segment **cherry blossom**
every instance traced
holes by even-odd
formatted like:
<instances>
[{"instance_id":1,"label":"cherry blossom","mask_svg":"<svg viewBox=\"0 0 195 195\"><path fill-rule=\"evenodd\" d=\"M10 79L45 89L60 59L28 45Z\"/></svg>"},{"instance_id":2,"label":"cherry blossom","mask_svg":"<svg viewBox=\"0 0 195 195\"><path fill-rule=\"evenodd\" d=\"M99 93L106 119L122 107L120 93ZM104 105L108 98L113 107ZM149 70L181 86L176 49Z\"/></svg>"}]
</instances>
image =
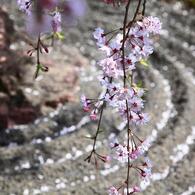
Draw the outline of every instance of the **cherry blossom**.
<instances>
[{"instance_id":1,"label":"cherry blossom","mask_svg":"<svg viewBox=\"0 0 195 195\"><path fill-rule=\"evenodd\" d=\"M85 0L64 1L56 0L41 0L37 1L31 0L17 0L17 4L18 4L20 10L24 11L27 15L26 22L27 32L31 35L35 36L39 36L40 34L61 32L62 30L61 26L65 25L66 26L71 26L76 24L78 19L79 19L84 15L87 8L87 4L86 4Z\"/></svg>"},{"instance_id":2,"label":"cherry blossom","mask_svg":"<svg viewBox=\"0 0 195 195\"><path fill-rule=\"evenodd\" d=\"M129 153L127 149L127 146L123 145L120 145L120 144L114 148L114 154L113 158L117 160L122 163L127 162Z\"/></svg>"},{"instance_id":3,"label":"cherry blossom","mask_svg":"<svg viewBox=\"0 0 195 195\"><path fill-rule=\"evenodd\" d=\"M143 100L142 99L135 96L134 98L133 96L133 98L129 100L130 108L131 111L136 112L140 111L144 106L143 104Z\"/></svg>"},{"instance_id":4,"label":"cherry blossom","mask_svg":"<svg viewBox=\"0 0 195 195\"><path fill-rule=\"evenodd\" d=\"M138 22L139 25L144 28L150 33L152 33L159 34L162 27L162 23L160 21L158 17L148 16L150 17L144 17L143 22Z\"/></svg>"},{"instance_id":5,"label":"cherry blossom","mask_svg":"<svg viewBox=\"0 0 195 195\"><path fill-rule=\"evenodd\" d=\"M120 195L120 194L117 189L113 186L111 186L108 190L108 194L111 195Z\"/></svg>"},{"instance_id":6,"label":"cherry blossom","mask_svg":"<svg viewBox=\"0 0 195 195\"><path fill-rule=\"evenodd\" d=\"M117 34L115 38L111 41L110 45L109 45L113 52L113 54L118 53L116 52L120 51L122 44L123 35L121 34Z\"/></svg>"},{"instance_id":7,"label":"cherry blossom","mask_svg":"<svg viewBox=\"0 0 195 195\"><path fill-rule=\"evenodd\" d=\"M93 34L93 36L97 41L97 45L100 46L104 46L106 42L106 39L104 35L104 30L102 28L98 27L99 28L96 28Z\"/></svg>"},{"instance_id":8,"label":"cherry blossom","mask_svg":"<svg viewBox=\"0 0 195 195\"><path fill-rule=\"evenodd\" d=\"M90 115L90 119L92 120L96 120L97 119L97 115L94 110L93 110Z\"/></svg>"},{"instance_id":9,"label":"cherry blossom","mask_svg":"<svg viewBox=\"0 0 195 195\"><path fill-rule=\"evenodd\" d=\"M133 193L136 192L141 192L141 191L140 187L136 186L134 186L133 189L132 193L133 191Z\"/></svg>"},{"instance_id":10,"label":"cherry blossom","mask_svg":"<svg viewBox=\"0 0 195 195\"><path fill-rule=\"evenodd\" d=\"M82 95L81 97L81 101L83 109L85 112L89 112L90 110L90 101L88 100L87 99L85 95Z\"/></svg>"},{"instance_id":11,"label":"cherry blossom","mask_svg":"<svg viewBox=\"0 0 195 195\"><path fill-rule=\"evenodd\" d=\"M31 5L31 1L25 0L17 0L17 3L19 7L19 9L27 13L30 6Z\"/></svg>"},{"instance_id":12,"label":"cherry blossom","mask_svg":"<svg viewBox=\"0 0 195 195\"><path fill-rule=\"evenodd\" d=\"M150 179L152 173L151 170L152 167L147 165L148 164L146 164L141 172L141 175L142 179L146 181Z\"/></svg>"},{"instance_id":13,"label":"cherry blossom","mask_svg":"<svg viewBox=\"0 0 195 195\"><path fill-rule=\"evenodd\" d=\"M100 83L106 92L102 99L98 101L103 101L116 110L121 117L124 123L129 123L130 127L134 127L147 124L150 118L148 113L143 112L144 104L144 89L140 88L133 84L125 88L119 81L124 77L124 68L127 73L132 74L136 69L137 64L142 60L147 58L151 54L153 53L153 42L150 37L150 33L158 34L161 28L161 24L157 18L150 17L144 18L134 23L129 31L128 35L124 44L125 52L125 56L122 57L121 50L122 49L123 37L121 33L116 33L111 39L107 38L109 33L105 33L104 29L100 28L96 28L93 34L100 51L103 52L104 58L97 63L102 71L102 74L99 78ZM131 133L131 142L129 139L130 147L128 148L128 142L124 144L116 143L111 143L112 153L112 157L120 163L134 163L148 151L150 144L147 140L142 141L135 133ZM142 179L146 181L151 176L151 164L149 160L145 160L143 166L136 165L136 166L131 165L131 167L139 172ZM109 188L109 194L117 194L120 192L114 187ZM131 193L135 193L140 191L140 187L134 186ZM109 1L109 3L113 3L115 1ZM112 82L109 81L112 77Z\"/></svg>"},{"instance_id":14,"label":"cherry blossom","mask_svg":"<svg viewBox=\"0 0 195 195\"><path fill-rule=\"evenodd\" d=\"M54 32L61 32L62 30L61 26L62 24L61 25L62 21L61 14L58 12L56 12L53 17L52 22L52 27Z\"/></svg>"},{"instance_id":15,"label":"cherry blossom","mask_svg":"<svg viewBox=\"0 0 195 195\"><path fill-rule=\"evenodd\" d=\"M149 122L150 118L151 117L147 114L149 113L140 113L139 112L138 117L136 121L136 125L143 125Z\"/></svg>"},{"instance_id":16,"label":"cherry blossom","mask_svg":"<svg viewBox=\"0 0 195 195\"><path fill-rule=\"evenodd\" d=\"M135 150L133 150L129 155L132 160L133 160L137 159L140 155L140 151L137 149Z\"/></svg>"},{"instance_id":17,"label":"cherry blossom","mask_svg":"<svg viewBox=\"0 0 195 195\"><path fill-rule=\"evenodd\" d=\"M152 164L151 160L147 157L145 157L144 160L144 166L146 166L150 168L152 168Z\"/></svg>"},{"instance_id":18,"label":"cherry blossom","mask_svg":"<svg viewBox=\"0 0 195 195\"><path fill-rule=\"evenodd\" d=\"M100 61L99 64L101 66L104 73L104 76L112 77L114 78L118 78L119 74L118 76L117 66L117 62L111 57L112 58L107 58Z\"/></svg>"},{"instance_id":19,"label":"cherry blossom","mask_svg":"<svg viewBox=\"0 0 195 195\"><path fill-rule=\"evenodd\" d=\"M85 160L89 163L91 159L95 159L94 163L97 168L97 159L104 163L108 163L112 158L121 163L127 165L128 171L130 168L136 170L142 180L147 181L151 175L152 164L149 158L145 158L141 166L139 159L143 159L144 153L150 148L150 143L147 139L143 141L137 135L137 127L148 123L150 118L148 113L144 113L144 89L140 88L136 85L134 72L136 71L137 67L142 61L147 59L154 52L154 45L151 36L159 34L162 27L159 18L151 16L145 17L144 14L137 19L140 10L139 3L134 17L132 21L127 22L128 18L128 7L131 1L123 0L101 0L108 4L116 5L125 4L127 14L124 19L124 26L106 33L104 29L99 27L94 30L93 35L99 50L102 54L102 59L97 62L98 67L101 71L101 75L98 76L103 91L98 98L88 98L84 95L81 96L81 103L84 111L88 113L91 120L94 121L98 119L98 124L97 131L94 137L94 141L93 148L90 154ZM38 38L37 46L29 51L30 55L36 50L38 56L42 48L48 54L48 49L42 41L41 36L47 34L51 34L51 37L61 34L63 26L71 26L77 24L77 21L85 14L87 7L85 0L64 1L56 0L41 0L37 1L29 0L17 0L18 8L27 14L26 21L26 26L29 34ZM127 141L122 144L118 142L111 143L112 155L105 155L99 154L96 150L96 142L98 133L100 133L100 126L104 108L108 106L111 107L127 127ZM118 189L112 186L108 189L108 195L120 195L120 191L126 191L131 194L141 191L138 186L129 187L128 176ZM37 63L39 69L40 62L38 58ZM40 67L44 70L44 65ZM130 188L132 191L128 192Z\"/></svg>"},{"instance_id":20,"label":"cherry blossom","mask_svg":"<svg viewBox=\"0 0 195 195\"><path fill-rule=\"evenodd\" d=\"M150 143L147 139L142 142L141 143L138 147L137 149L139 154L141 155L145 153L144 152L148 151L148 150L150 146Z\"/></svg>"}]
</instances>

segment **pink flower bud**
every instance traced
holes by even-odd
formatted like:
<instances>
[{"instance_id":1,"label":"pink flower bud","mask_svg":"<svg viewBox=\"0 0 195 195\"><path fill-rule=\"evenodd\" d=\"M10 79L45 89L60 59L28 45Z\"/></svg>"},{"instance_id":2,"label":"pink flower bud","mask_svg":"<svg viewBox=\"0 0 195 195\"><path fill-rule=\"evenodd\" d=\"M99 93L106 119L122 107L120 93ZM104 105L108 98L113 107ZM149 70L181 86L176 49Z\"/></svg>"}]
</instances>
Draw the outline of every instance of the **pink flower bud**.
<instances>
[{"instance_id":1,"label":"pink flower bud","mask_svg":"<svg viewBox=\"0 0 195 195\"><path fill-rule=\"evenodd\" d=\"M141 192L141 191L140 187L136 186L133 187L133 192Z\"/></svg>"},{"instance_id":2,"label":"pink flower bud","mask_svg":"<svg viewBox=\"0 0 195 195\"><path fill-rule=\"evenodd\" d=\"M97 119L97 115L96 114L92 112L90 115L90 119L92 120L96 120Z\"/></svg>"}]
</instances>

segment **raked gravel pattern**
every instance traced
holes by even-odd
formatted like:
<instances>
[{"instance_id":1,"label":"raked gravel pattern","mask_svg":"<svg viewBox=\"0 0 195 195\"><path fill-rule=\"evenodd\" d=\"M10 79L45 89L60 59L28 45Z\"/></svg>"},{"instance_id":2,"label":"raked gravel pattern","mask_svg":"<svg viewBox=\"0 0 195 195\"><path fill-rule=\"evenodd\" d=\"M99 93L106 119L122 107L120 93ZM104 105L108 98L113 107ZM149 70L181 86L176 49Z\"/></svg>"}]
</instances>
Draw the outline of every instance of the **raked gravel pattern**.
<instances>
[{"instance_id":1,"label":"raked gravel pattern","mask_svg":"<svg viewBox=\"0 0 195 195\"><path fill-rule=\"evenodd\" d=\"M195 194L195 147L194 143L195 139L195 77L194 73L195 65L195 10L187 10L179 3L167 4L158 0L151 0L147 5L148 14L159 16L162 20L163 24L163 30L159 39L155 46L155 52L150 61L151 65L148 69L140 68L139 75L144 81L144 85L148 90L146 98L147 102L145 110L151 114L152 118L150 124L138 130L139 137L146 137L150 140L151 146L148 153L153 162L153 173L150 181L146 184L141 183L144 195L186 195ZM10 141L8 145L0 147L0 195L34 195L38 194L61 195L75 194L80 195L106 194L106 190L110 185L119 183L124 179L125 167L111 163L101 167L98 173L93 166L83 161L92 147L92 143L84 137L95 132L96 124L91 122L88 117L84 115L78 103L74 104L60 105L57 109L49 114L38 119L33 124L20 126L6 130L8 135L15 131L23 135L24 142ZM73 29L68 32L65 43L68 45L75 45L83 55L91 60L91 66L86 70L82 69L80 82L81 88L80 92L87 91L89 95L93 95L98 94L99 88L95 77L99 74L98 70L94 66L95 61L100 57L90 34L96 25L110 29L119 26L122 20L123 12L122 8L115 10L112 7L108 8L103 4L89 0L89 9L86 19L78 29ZM110 140L114 138L121 140L125 140L124 124L121 124L119 119L107 109L102 126L105 132L101 137L97 144L99 150L105 153ZM19 25L17 19L15 24Z\"/></svg>"}]
</instances>

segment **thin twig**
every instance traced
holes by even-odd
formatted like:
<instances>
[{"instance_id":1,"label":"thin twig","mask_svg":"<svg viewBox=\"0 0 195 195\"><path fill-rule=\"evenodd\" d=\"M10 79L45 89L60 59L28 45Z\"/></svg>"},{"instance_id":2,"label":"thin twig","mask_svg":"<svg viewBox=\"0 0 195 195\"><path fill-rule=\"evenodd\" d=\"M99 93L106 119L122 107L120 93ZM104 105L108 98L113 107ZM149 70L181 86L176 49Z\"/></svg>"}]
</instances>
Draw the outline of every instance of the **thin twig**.
<instances>
[{"instance_id":1,"label":"thin twig","mask_svg":"<svg viewBox=\"0 0 195 195\"><path fill-rule=\"evenodd\" d=\"M106 103L104 100L100 113L100 118L99 118L97 130L95 135L94 140L92 152L94 152L96 148L96 143L97 139L100 129L100 127L102 119L104 108L106 104Z\"/></svg>"},{"instance_id":2,"label":"thin twig","mask_svg":"<svg viewBox=\"0 0 195 195\"><path fill-rule=\"evenodd\" d=\"M126 30L128 14L131 1L132 0L128 0L128 2L126 6L125 15L123 23L123 36L122 49L121 47L122 51L122 56L123 72L124 76L123 77L123 84L125 89L126 87L126 78L125 61L125 48L126 34ZM129 124L129 120L128 103L126 99L127 120L128 121L127 124L127 132L128 136L127 141L127 149L129 152ZM129 169L130 162L130 158L128 155L128 160L127 177L126 181L127 187L127 194L129 194L129 177L130 167Z\"/></svg>"},{"instance_id":3,"label":"thin twig","mask_svg":"<svg viewBox=\"0 0 195 195\"><path fill-rule=\"evenodd\" d=\"M37 48L36 46L37 56L37 62L36 66L35 79L38 77L39 72L41 64L40 63L40 45L41 39L40 38L40 34L39 34L37 42Z\"/></svg>"},{"instance_id":4,"label":"thin twig","mask_svg":"<svg viewBox=\"0 0 195 195\"><path fill-rule=\"evenodd\" d=\"M90 162L91 158L94 153L96 153L96 144L98 136L100 132L100 128L103 114L104 109L106 106L106 101L103 101L103 104L101 108L100 115L97 128L95 135L93 138L94 142L93 141L93 146L92 150L90 154L85 160L89 160L87 161ZM113 77L112 79L111 77L109 82L112 83ZM108 92L108 88L105 93L105 96Z\"/></svg>"},{"instance_id":5,"label":"thin twig","mask_svg":"<svg viewBox=\"0 0 195 195\"><path fill-rule=\"evenodd\" d=\"M131 0L128 0L128 2L126 6L125 15L123 23L123 40L121 50L122 48L122 56L123 72L124 76L123 79L123 84L125 89L126 85L126 78L125 63L125 47L126 35L126 31L127 21L129 9Z\"/></svg>"},{"instance_id":6,"label":"thin twig","mask_svg":"<svg viewBox=\"0 0 195 195\"><path fill-rule=\"evenodd\" d=\"M136 17L139 11L142 0L139 0L135 13L132 20L127 24L127 21L130 4L131 0L128 0L128 2L126 6L125 15L123 25L123 40L121 49L122 51L122 56L123 74L124 74L123 81L124 88L126 88L126 78L125 61L125 43L131 28L136 19ZM127 150L130 151L130 132L131 134L130 125L129 112L128 102L126 98L126 102L127 118ZM131 166L130 165L130 157L128 156L127 174L126 182L127 186L127 195L129 195L130 194L129 189L129 175ZM132 71L131 80L131 88L133 85L133 73ZM127 32L126 33L126 28L128 28Z\"/></svg>"},{"instance_id":7,"label":"thin twig","mask_svg":"<svg viewBox=\"0 0 195 195\"><path fill-rule=\"evenodd\" d=\"M128 28L128 29L125 39L127 39L131 28L136 19L136 17L139 11L141 4L142 0L139 0L136 10L135 15L134 13L133 19L129 22L127 26Z\"/></svg>"},{"instance_id":8,"label":"thin twig","mask_svg":"<svg viewBox=\"0 0 195 195\"><path fill-rule=\"evenodd\" d=\"M145 14L146 4L147 0L144 0L143 5L142 15L144 16Z\"/></svg>"}]
</instances>

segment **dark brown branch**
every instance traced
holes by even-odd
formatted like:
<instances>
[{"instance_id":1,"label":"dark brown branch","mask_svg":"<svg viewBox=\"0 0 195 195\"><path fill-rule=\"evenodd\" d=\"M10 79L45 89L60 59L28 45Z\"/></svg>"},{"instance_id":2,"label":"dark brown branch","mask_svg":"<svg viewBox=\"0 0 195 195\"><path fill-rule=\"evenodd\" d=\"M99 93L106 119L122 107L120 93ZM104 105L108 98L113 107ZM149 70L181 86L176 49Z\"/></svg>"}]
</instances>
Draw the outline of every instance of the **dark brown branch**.
<instances>
[{"instance_id":1,"label":"dark brown branch","mask_svg":"<svg viewBox=\"0 0 195 195\"><path fill-rule=\"evenodd\" d=\"M135 13L132 20L129 22L127 26L129 29L130 30L132 26L136 19L136 17L139 12L142 0L139 0L138 3Z\"/></svg>"},{"instance_id":2,"label":"dark brown branch","mask_svg":"<svg viewBox=\"0 0 195 195\"><path fill-rule=\"evenodd\" d=\"M129 9L131 0L128 0L128 2L126 6L125 15L123 23L123 36L122 49L121 47L122 51L122 56L123 72L124 76L123 79L123 84L125 89L126 85L126 78L125 63L125 47L126 35L126 31L127 21Z\"/></svg>"},{"instance_id":3,"label":"dark brown branch","mask_svg":"<svg viewBox=\"0 0 195 195\"><path fill-rule=\"evenodd\" d=\"M145 14L146 4L147 0L144 0L143 5L142 15L144 16Z\"/></svg>"},{"instance_id":4,"label":"dark brown branch","mask_svg":"<svg viewBox=\"0 0 195 195\"><path fill-rule=\"evenodd\" d=\"M37 60L36 64L37 62L36 66L35 79L38 77L39 71L41 67L40 60L40 45L41 39L40 38L40 34L39 34L37 42L37 48L36 46L37 56Z\"/></svg>"},{"instance_id":5,"label":"dark brown branch","mask_svg":"<svg viewBox=\"0 0 195 195\"><path fill-rule=\"evenodd\" d=\"M103 114L104 109L106 105L106 103L107 102L103 101L103 105L102 105L100 113L100 117L98 123L97 129L94 138L93 136L94 143L93 141L93 146L92 150L90 154L85 160L88 160L86 161L90 162L91 158L94 153L96 153L96 146L97 138L100 132L100 128ZM111 77L109 82L112 83L112 79L113 80ZM108 89L107 88L105 95L108 93Z\"/></svg>"},{"instance_id":6,"label":"dark brown branch","mask_svg":"<svg viewBox=\"0 0 195 195\"><path fill-rule=\"evenodd\" d=\"M121 47L122 53L122 61L124 77L123 78L123 84L125 89L126 87L126 78L125 61L125 43L128 37L128 35L132 26L136 19L136 17L139 11L142 0L139 0L135 13L132 20L127 24L127 21L130 4L131 0L128 0L128 2L126 6L125 15L123 25L123 36L122 49ZM128 102L126 99L127 120L127 150L130 151L130 132L131 134L130 126L129 111ZM130 162L130 157L128 156L127 174L126 182L127 186L127 195L129 195L130 194L129 189L129 183L130 167L131 169ZM131 86L133 86L133 74L132 72L131 79ZM127 32L126 33L126 28L128 28Z\"/></svg>"},{"instance_id":7,"label":"dark brown branch","mask_svg":"<svg viewBox=\"0 0 195 195\"><path fill-rule=\"evenodd\" d=\"M131 1L132 0L128 0L128 2L126 6L125 15L123 23L123 34L122 51L122 56L123 72L124 73L123 82L124 88L126 88L126 78L125 61L125 47L126 35L127 37L126 32L126 30L128 14ZM129 120L128 103L126 99L127 120L128 121L127 128L127 132L128 136L127 141L127 149L129 152ZM128 155L128 160L127 173L127 177L126 181L127 187L127 194L129 194L129 176L130 168L129 167L130 163L130 159Z\"/></svg>"}]
</instances>

